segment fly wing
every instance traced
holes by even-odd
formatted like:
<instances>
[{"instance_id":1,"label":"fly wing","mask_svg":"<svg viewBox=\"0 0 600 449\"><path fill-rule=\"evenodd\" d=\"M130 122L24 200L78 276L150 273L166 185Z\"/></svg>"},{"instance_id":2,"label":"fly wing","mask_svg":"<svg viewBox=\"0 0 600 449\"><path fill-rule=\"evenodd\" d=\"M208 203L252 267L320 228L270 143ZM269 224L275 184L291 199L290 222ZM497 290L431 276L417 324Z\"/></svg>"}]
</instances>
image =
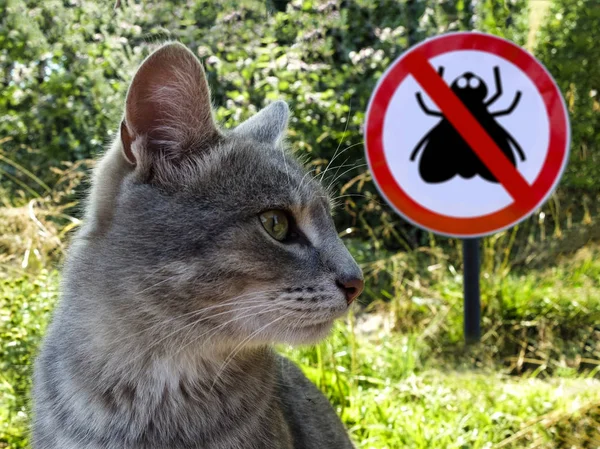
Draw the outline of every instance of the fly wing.
<instances>
[{"instance_id":1,"label":"fly wing","mask_svg":"<svg viewBox=\"0 0 600 449\"><path fill-rule=\"evenodd\" d=\"M517 166L515 155L511 144L512 136L498 123L491 116L482 124L488 134L494 141L513 166ZM478 158L478 167L477 171L481 177L491 182L499 182L496 178L484 164Z\"/></svg>"},{"instance_id":2,"label":"fly wing","mask_svg":"<svg viewBox=\"0 0 600 449\"><path fill-rule=\"evenodd\" d=\"M453 127L444 119L435 127L430 131L428 140L423 150L419 163L419 173L424 182L431 183L439 183L447 181L457 174L457 169L456 144L458 143L452 135Z\"/></svg>"}]
</instances>

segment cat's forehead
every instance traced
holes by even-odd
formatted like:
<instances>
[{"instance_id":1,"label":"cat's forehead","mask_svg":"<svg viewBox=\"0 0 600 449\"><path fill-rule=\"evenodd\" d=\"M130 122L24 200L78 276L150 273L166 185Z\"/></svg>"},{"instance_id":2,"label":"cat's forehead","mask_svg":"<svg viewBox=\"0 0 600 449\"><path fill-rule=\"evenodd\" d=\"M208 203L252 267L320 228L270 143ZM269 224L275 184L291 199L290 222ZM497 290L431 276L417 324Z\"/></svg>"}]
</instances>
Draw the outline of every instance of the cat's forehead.
<instances>
[{"instance_id":1,"label":"cat's forehead","mask_svg":"<svg viewBox=\"0 0 600 449\"><path fill-rule=\"evenodd\" d=\"M308 207L312 205L328 204L329 200L327 193L315 177L315 173L302 166L294 156L282 148L272 147L258 147L250 145L244 153L252 160L250 175L247 180L256 189L266 188L278 195L285 195L286 199L298 207Z\"/></svg>"},{"instance_id":2,"label":"cat's forehead","mask_svg":"<svg viewBox=\"0 0 600 449\"><path fill-rule=\"evenodd\" d=\"M315 177L315 173L303 167L294 156L282 147L262 144L254 141L236 138L225 140L206 161L210 164L210 169L199 174L199 189L204 190L207 184L222 188L239 200L261 205L284 206L300 210L316 207L328 209L330 202L329 195Z\"/></svg>"}]
</instances>

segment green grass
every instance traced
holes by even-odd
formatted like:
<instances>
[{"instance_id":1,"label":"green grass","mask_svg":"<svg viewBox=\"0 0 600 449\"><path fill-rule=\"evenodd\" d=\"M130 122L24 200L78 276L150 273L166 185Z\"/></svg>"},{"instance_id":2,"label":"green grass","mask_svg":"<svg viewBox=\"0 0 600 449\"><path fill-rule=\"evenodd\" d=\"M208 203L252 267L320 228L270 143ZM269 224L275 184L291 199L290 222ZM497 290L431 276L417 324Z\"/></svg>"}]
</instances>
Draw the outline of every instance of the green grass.
<instances>
[{"instance_id":1,"label":"green grass","mask_svg":"<svg viewBox=\"0 0 600 449\"><path fill-rule=\"evenodd\" d=\"M465 348L461 336L461 293L460 274L440 258L436 270L426 270L431 261L409 253L402 283L388 285L382 298L338 325L330 337L316 348L280 348L300 364L307 374L332 401L360 448L548 448L600 448L600 329L597 324L600 310L600 246L589 245L573 255L557 260L554 266L539 270L510 273L503 277L484 276L482 285L485 335L481 344ZM41 270L36 273L13 273L0 280L0 448L18 449L27 447L28 393L32 358L58 294L59 274L54 271ZM396 261L389 277L397 280L404 265Z\"/></svg>"},{"instance_id":2,"label":"green grass","mask_svg":"<svg viewBox=\"0 0 600 449\"><path fill-rule=\"evenodd\" d=\"M396 272L387 267L392 276L404 279L403 285L388 288L387 301L371 305L378 312L352 317L317 349L284 349L288 354L303 365L307 374L326 393L337 408L361 448L483 448L500 447L523 448L600 448L600 263L600 246L590 244L571 256L559 258L553 266L542 269L509 273L503 276L483 276L482 288L484 337L480 345L465 347L462 341L462 295L460 277L444 260L437 260L438 273L434 276L412 256L409 273L402 272L402 264L395 262Z\"/></svg>"},{"instance_id":3,"label":"green grass","mask_svg":"<svg viewBox=\"0 0 600 449\"><path fill-rule=\"evenodd\" d=\"M28 391L30 386L31 364L33 356L42 336L52 309L58 296L58 273L43 270L35 275L19 274L14 277L0 279L0 447L14 449L27 447L28 399Z\"/></svg>"},{"instance_id":4,"label":"green grass","mask_svg":"<svg viewBox=\"0 0 600 449\"><path fill-rule=\"evenodd\" d=\"M600 406L600 381L590 373L563 372L566 377L539 378L532 373L524 376L509 376L504 369L465 368L449 364L445 366L421 356L432 352L417 337L389 334L384 331L366 335L357 330L353 333L348 326L340 326L336 333L316 350L286 348L286 352L303 366L308 376L328 395L347 425L360 448L472 448L490 448L521 431L520 438L505 447L560 447L561 442L575 437L582 448L586 444L587 432L580 428L586 420L597 427L600 423L593 415L592 405ZM577 413L581 413L586 419L570 422Z\"/></svg>"}]
</instances>

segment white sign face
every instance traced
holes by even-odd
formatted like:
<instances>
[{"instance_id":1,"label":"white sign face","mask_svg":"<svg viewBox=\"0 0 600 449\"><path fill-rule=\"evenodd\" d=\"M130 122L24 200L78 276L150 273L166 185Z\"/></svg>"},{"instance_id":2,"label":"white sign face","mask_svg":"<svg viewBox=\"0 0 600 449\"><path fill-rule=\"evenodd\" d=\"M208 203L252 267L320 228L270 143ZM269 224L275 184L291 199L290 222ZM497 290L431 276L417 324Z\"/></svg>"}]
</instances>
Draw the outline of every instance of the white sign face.
<instances>
[{"instance_id":1,"label":"white sign face","mask_svg":"<svg viewBox=\"0 0 600 449\"><path fill-rule=\"evenodd\" d=\"M371 98L366 119L366 142L367 158L374 180L385 199L407 220L430 231L449 236L468 237L487 235L509 227L524 219L545 201L557 184L568 160L569 126L566 107L556 84L544 67L526 51L506 40L481 33L451 33L422 42L398 58L381 78Z\"/></svg>"},{"instance_id":2,"label":"white sign face","mask_svg":"<svg viewBox=\"0 0 600 449\"><path fill-rule=\"evenodd\" d=\"M421 95L425 105L431 110L439 111L437 106L422 89L413 76L409 75L397 88L390 102L384 122L383 131L384 154L391 171L399 185L408 195L424 207L437 213L453 217L474 217L492 213L511 204L513 200L501 183L489 181L477 174L468 178L457 173L446 181L431 183L423 179L418 169L425 154L435 159L437 155L455 153L454 158L459 159L464 152L461 147L468 146L457 132L445 133L448 129L444 125L437 127L445 118L426 114L419 105L417 94ZM515 156L516 168L531 185L541 172L548 149L549 133L549 122L541 95L531 80L515 65L495 55L479 51L462 50L446 53L431 59L430 63L437 69L443 67L443 78L448 85L459 81L464 74L471 73L480 79L479 83L487 89L487 96L481 100L481 107L488 115L487 119L496 122L493 126L504 130L506 134L502 138ZM517 92L522 92L519 100L510 114L494 117L494 112L506 110L516 98ZM508 134L512 136L522 150L526 160L521 159L515 144L509 140ZM411 155L422 138L426 138L412 161ZM489 107L484 104L499 92L502 94ZM495 85L494 68L498 69L500 85ZM464 95L471 95L473 89L467 86ZM462 161L456 160L457 171ZM445 157L440 157L441 164Z\"/></svg>"}]
</instances>

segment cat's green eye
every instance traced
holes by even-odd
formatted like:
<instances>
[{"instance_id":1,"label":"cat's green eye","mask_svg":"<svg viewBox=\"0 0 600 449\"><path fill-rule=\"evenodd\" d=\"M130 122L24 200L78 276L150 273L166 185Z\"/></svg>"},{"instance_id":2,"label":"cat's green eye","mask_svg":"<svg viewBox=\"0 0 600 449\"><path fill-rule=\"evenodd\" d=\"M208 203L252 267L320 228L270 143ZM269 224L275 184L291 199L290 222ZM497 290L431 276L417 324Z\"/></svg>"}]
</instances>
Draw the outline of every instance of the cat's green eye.
<instances>
[{"instance_id":1,"label":"cat's green eye","mask_svg":"<svg viewBox=\"0 0 600 449\"><path fill-rule=\"evenodd\" d=\"M262 213L259 216L262 224L266 231L275 239L279 241L285 240L288 235L290 225L286 212L279 210L270 210Z\"/></svg>"}]
</instances>

